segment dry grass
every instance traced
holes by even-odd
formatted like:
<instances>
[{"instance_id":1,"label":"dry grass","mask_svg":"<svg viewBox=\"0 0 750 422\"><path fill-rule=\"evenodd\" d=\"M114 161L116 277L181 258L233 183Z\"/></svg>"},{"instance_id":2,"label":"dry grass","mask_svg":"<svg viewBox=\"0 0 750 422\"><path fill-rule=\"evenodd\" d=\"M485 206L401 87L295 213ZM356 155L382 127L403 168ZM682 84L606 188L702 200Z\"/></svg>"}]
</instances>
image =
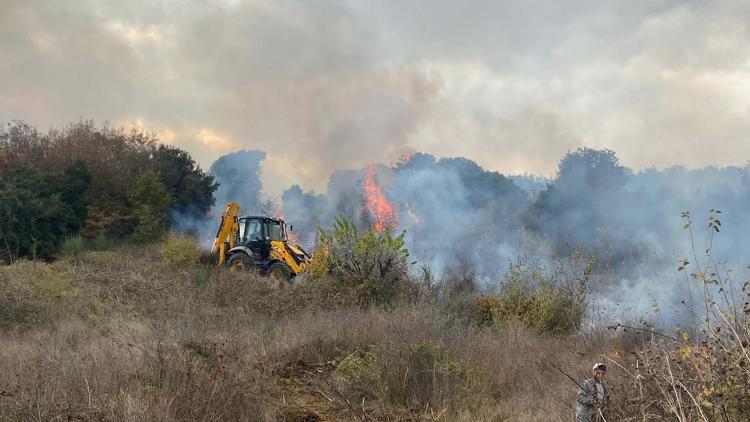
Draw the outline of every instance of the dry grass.
<instances>
[{"instance_id":1,"label":"dry grass","mask_svg":"<svg viewBox=\"0 0 750 422\"><path fill-rule=\"evenodd\" d=\"M266 279L211 270L205 287L193 283L195 267L176 268L163 265L156 247L87 253L77 259L46 264L23 262L0 268L0 297L2 304L0 343L0 420L164 421L205 420L313 421L318 420L480 420L549 421L571 419L575 385L548 366L549 361L569 370L574 377L583 378L598 355L615 353L605 337L586 336L546 337L515 324L486 327L472 327L429 301L405 303L386 307L347 306L348 297L327 280L280 287L268 286ZM621 375L614 367L610 373L616 386Z\"/></svg>"}]
</instances>

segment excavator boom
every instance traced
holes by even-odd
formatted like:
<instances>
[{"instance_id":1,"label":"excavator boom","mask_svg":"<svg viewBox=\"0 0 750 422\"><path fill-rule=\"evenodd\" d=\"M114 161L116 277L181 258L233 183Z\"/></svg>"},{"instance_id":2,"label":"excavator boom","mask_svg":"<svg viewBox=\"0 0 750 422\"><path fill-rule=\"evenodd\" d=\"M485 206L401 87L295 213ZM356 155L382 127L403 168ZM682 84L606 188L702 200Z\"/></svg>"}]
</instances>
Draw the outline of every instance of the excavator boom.
<instances>
[{"instance_id":1,"label":"excavator boom","mask_svg":"<svg viewBox=\"0 0 750 422\"><path fill-rule=\"evenodd\" d=\"M211 254L215 254L218 253L218 264L223 265L226 258L226 252L234 246L237 239L237 234L239 229L238 224L238 216L240 208L238 203L233 202L229 202L226 207L221 219L221 222L211 249Z\"/></svg>"}]
</instances>

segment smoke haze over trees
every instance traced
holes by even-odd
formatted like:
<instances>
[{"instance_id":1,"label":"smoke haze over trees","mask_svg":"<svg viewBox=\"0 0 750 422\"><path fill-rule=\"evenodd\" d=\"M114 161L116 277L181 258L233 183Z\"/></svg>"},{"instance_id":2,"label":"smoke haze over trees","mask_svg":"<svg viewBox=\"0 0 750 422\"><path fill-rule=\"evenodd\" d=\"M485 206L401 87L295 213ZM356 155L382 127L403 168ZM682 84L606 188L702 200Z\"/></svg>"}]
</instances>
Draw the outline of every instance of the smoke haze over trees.
<instances>
[{"instance_id":1,"label":"smoke haze over trees","mask_svg":"<svg viewBox=\"0 0 750 422\"><path fill-rule=\"evenodd\" d=\"M374 173L387 198L397 208L399 228L409 231L410 250L432 258L437 266L446 269L458 262L467 264L484 274L490 274L505 266L508 260L533 250L545 250L550 256L565 256L580 246L594 252L610 266L632 268L631 263L670 260L683 249L681 211L692 210L697 216L713 208L724 209L726 224L739 229L749 220L744 211L750 204L749 167L709 167L697 170L674 167L663 170L650 169L636 173L620 164L615 151L581 148L562 156L556 177L540 189L541 181L532 177L507 176L483 169L471 160L460 158L437 158L429 154L417 153L392 165L377 165ZM368 223L362 188L366 175L365 169L336 171L330 175L326 193L305 192L297 185L290 186L279 199L285 219L296 226L303 242L313 242L317 225L328 227L339 213L363 225ZM220 158L212 167L212 172L223 185L218 190L225 198L243 201L253 210L263 202L260 174L264 154L259 151L243 151ZM744 244L743 236L726 233L722 250L729 253ZM528 181L526 190L520 188L514 180Z\"/></svg>"},{"instance_id":2,"label":"smoke haze over trees","mask_svg":"<svg viewBox=\"0 0 750 422\"><path fill-rule=\"evenodd\" d=\"M218 204L222 206L229 201L237 202L243 211L249 214L260 213L262 205L262 185L260 181L261 163L266 157L266 152L254 150L243 150L222 156L211 165L209 172L219 184L215 195Z\"/></svg>"},{"instance_id":3,"label":"smoke haze over trees","mask_svg":"<svg viewBox=\"0 0 750 422\"><path fill-rule=\"evenodd\" d=\"M397 212L398 230L407 230L406 243L413 259L428 265L439 275L461 270L473 271L481 279L492 280L515 260L530 258L544 262L580 251L597 257L597 271L610 273L612 280L601 287L612 302L629 301L648 308L648 295L669 301L677 299L675 292L684 286L663 282L675 279L676 261L690 254L690 240L680 217L682 211L692 211L696 222L695 242L699 248L708 243L707 230L700 230L710 208L722 209L723 230L713 245L715 254L736 267L745 267L743 251L750 250L750 238L746 234L746 227L750 227L750 167L709 167L691 170L680 167L635 172L622 165L614 151L580 148L562 156L555 179L548 180L527 176L508 176L488 170L465 158L437 158L429 154L416 153L390 165L379 164L372 168L373 176ZM297 184L289 187L277 201L287 222L294 225L297 239L306 247L313 247L318 226L329 229L335 217L340 214L364 227L373 223L367 212L362 184L368 176L368 169L347 169L331 173L326 193L304 192ZM225 168L225 174L244 174L248 179L233 187L219 188L235 192L238 198L251 197L254 204L259 202L261 153L254 150L246 161L218 159L222 166L232 162L243 171L235 173ZM244 183L248 190L242 193Z\"/></svg>"},{"instance_id":4,"label":"smoke haze over trees","mask_svg":"<svg viewBox=\"0 0 750 422\"><path fill-rule=\"evenodd\" d=\"M690 244L680 213L690 210L696 223L695 243L699 249L708 244L707 230L699 230L710 209L721 208L722 231L712 246L714 255L736 267L745 265L743 251L750 250L746 227L750 227L750 169L746 166L651 169L635 172L620 163L614 150L581 148L562 156L556 176L548 180L532 176L511 176L484 169L469 158L439 158L426 153L415 153L390 164L375 164L367 168L337 169L329 176L326 192L308 192L293 184L279 197L267 197L261 181L262 167L268 155L261 150L242 150L220 157L206 175L185 151L161 143L141 130L125 131L81 122L44 134L21 122L10 122L0 134L0 151L10 163L9 175L2 180L2 239L5 256L54 255L62 240L69 235L127 237L138 231L139 223L199 232L205 241L212 239L219 214L228 200L240 202L243 214L269 214L283 216L294 228L294 236L304 247L313 248L319 227L329 229L339 214L363 228L374 224L374 218L367 206L363 184L370 177L393 209L396 231L406 230L406 245L415 261L429 266L438 276L457 271L471 271L481 280L493 280L515 260L531 258L545 263L578 250L597 257L596 270L613 276L602 287L609 301L642 301L644 292L659 298L673 299L675 286L656 281L673 278L677 260L690 255ZM169 201L137 200L132 191L145 173L159 176L146 185L163 186ZM151 216L152 202L159 202L160 211ZM139 197L154 198L151 189ZM168 219L162 213L170 203Z\"/></svg>"}]
</instances>

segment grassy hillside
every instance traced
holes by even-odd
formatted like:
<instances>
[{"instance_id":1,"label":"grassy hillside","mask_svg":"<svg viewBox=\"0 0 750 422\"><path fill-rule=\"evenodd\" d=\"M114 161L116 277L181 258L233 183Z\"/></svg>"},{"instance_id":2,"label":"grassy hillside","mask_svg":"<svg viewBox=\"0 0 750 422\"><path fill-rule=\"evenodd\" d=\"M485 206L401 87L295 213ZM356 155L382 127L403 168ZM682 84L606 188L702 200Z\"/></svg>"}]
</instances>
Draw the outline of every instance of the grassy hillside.
<instances>
[{"instance_id":1,"label":"grassy hillside","mask_svg":"<svg viewBox=\"0 0 750 422\"><path fill-rule=\"evenodd\" d=\"M610 420L732 420L746 404L747 373L742 354L720 354L709 347L659 342L657 337L593 329L573 334L546 335L517 320L478 324L474 314L482 301L453 284L453 294L420 288L386 305L360 306L337 281L325 278L276 287L250 274L234 274L202 265L171 266L162 262L157 245L85 253L50 263L22 261L0 268L0 420L140 421L144 420L359 421L564 421L571 420L576 386L549 365L554 364L580 380L587 376L593 361L609 362L608 380L615 394L607 415ZM695 379L706 375L706 360L739 390L723 390L708 377L698 384ZM701 415L721 406L727 419ZM670 388L682 384L684 391Z\"/></svg>"},{"instance_id":2,"label":"grassy hillside","mask_svg":"<svg viewBox=\"0 0 750 422\"><path fill-rule=\"evenodd\" d=\"M458 319L439 302L424 296L384 307L347 306L348 300L330 281L301 282L293 286L270 286L266 280L198 266L172 267L162 263L156 246L93 252L47 264L24 261L0 268L0 326L3 346L0 351L0 420L275 420L300 421L329 420L569 420L575 386L543 364L550 359L580 376L601 353L614 353L614 347L597 336L544 337L518 324L477 327Z\"/></svg>"}]
</instances>

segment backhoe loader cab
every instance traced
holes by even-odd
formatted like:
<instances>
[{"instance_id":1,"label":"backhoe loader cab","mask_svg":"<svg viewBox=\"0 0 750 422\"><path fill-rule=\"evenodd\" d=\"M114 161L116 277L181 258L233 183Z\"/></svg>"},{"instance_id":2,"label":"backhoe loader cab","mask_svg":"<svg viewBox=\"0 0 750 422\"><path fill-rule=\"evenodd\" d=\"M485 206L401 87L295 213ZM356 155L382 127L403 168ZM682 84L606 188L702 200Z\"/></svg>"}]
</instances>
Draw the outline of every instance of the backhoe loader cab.
<instances>
[{"instance_id":1,"label":"backhoe loader cab","mask_svg":"<svg viewBox=\"0 0 750 422\"><path fill-rule=\"evenodd\" d=\"M287 240L285 223L281 220L268 217L256 216L241 217L238 221L238 239L237 246L244 245L256 254L267 255L271 247L271 241L286 242Z\"/></svg>"},{"instance_id":2,"label":"backhoe loader cab","mask_svg":"<svg viewBox=\"0 0 750 422\"><path fill-rule=\"evenodd\" d=\"M309 255L300 247L289 242L284 221L280 219L263 216L254 216L238 217L239 211L239 205L231 202L226 207L211 253L218 253L218 262L220 266L225 264L231 269L237 271L256 271L263 275L282 280L289 280L299 274L305 267L310 259Z\"/></svg>"}]
</instances>

